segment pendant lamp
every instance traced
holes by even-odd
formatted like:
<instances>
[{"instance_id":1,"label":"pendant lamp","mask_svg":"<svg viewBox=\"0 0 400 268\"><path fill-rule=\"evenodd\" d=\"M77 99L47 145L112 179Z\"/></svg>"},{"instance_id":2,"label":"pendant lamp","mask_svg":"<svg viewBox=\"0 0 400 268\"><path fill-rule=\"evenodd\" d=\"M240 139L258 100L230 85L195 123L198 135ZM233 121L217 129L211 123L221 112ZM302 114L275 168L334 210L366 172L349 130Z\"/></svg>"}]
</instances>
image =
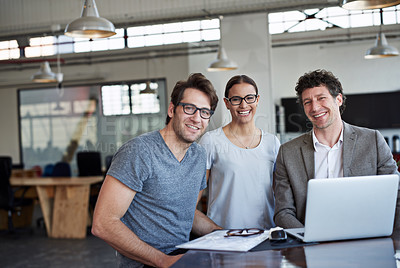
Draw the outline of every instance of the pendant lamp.
<instances>
[{"instance_id":1,"label":"pendant lamp","mask_svg":"<svg viewBox=\"0 0 400 268\"><path fill-rule=\"evenodd\" d=\"M79 38L88 38L92 39L97 38L104 38L112 36L116 34L114 25L111 22L104 18L100 17L94 0L85 0L82 11L81 17L75 20L68 24L65 30L65 35L72 37Z\"/></svg>"},{"instance_id":2,"label":"pendant lamp","mask_svg":"<svg viewBox=\"0 0 400 268\"><path fill-rule=\"evenodd\" d=\"M144 90L140 91L140 94L157 94L156 90L155 90L150 87L150 83L152 82L148 81L146 83L146 88Z\"/></svg>"},{"instance_id":3,"label":"pendant lamp","mask_svg":"<svg viewBox=\"0 0 400 268\"><path fill-rule=\"evenodd\" d=\"M48 61L45 61L41 63L40 70L32 76L32 80L35 82L42 83L46 83L57 82L57 75L51 71L50 66Z\"/></svg>"},{"instance_id":4,"label":"pendant lamp","mask_svg":"<svg viewBox=\"0 0 400 268\"><path fill-rule=\"evenodd\" d=\"M228 59L227 55L224 48L223 49L222 40L222 15L220 18L220 39L217 57L217 59L212 62L209 66L207 70L210 71L223 71L234 70L238 68L237 64L234 62Z\"/></svg>"},{"instance_id":5,"label":"pendant lamp","mask_svg":"<svg viewBox=\"0 0 400 268\"><path fill-rule=\"evenodd\" d=\"M381 29L383 24L383 12L381 8L380 13L380 19L381 19L379 32L376 39L375 44L372 48L368 49L365 56L365 59L372 59L390 57L399 55L399 51L396 48L389 45L384 34Z\"/></svg>"},{"instance_id":6,"label":"pendant lamp","mask_svg":"<svg viewBox=\"0 0 400 268\"><path fill-rule=\"evenodd\" d=\"M384 34L384 33L381 32L377 34L377 38L375 42L375 46L367 50L365 57L365 59L371 59L388 57L397 56L399 55L399 51L396 48L389 45Z\"/></svg>"},{"instance_id":7,"label":"pendant lamp","mask_svg":"<svg viewBox=\"0 0 400 268\"><path fill-rule=\"evenodd\" d=\"M400 0L341 0L340 2L340 6L346 9L351 10L374 9L383 8L392 6L400 4Z\"/></svg>"},{"instance_id":8,"label":"pendant lamp","mask_svg":"<svg viewBox=\"0 0 400 268\"><path fill-rule=\"evenodd\" d=\"M52 72L48 61L43 61L41 64L39 71L32 76L32 78L33 82L42 83L47 83L58 82L59 86L60 86L63 80L63 73L61 73L61 65L60 60L59 45L57 42L57 73Z\"/></svg>"},{"instance_id":9,"label":"pendant lamp","mask_svg":"<svg viewBox=\"0 0 400 268\"><path fill-rule=\"evenodd\" d=\"M233 70L237 69L237 64L234 62L228 59L227 55L224 48L220 45L218 50L217 59L215 60L209 65L208 70L209 71L224 71Z\"/></svg>"}]
</instances>

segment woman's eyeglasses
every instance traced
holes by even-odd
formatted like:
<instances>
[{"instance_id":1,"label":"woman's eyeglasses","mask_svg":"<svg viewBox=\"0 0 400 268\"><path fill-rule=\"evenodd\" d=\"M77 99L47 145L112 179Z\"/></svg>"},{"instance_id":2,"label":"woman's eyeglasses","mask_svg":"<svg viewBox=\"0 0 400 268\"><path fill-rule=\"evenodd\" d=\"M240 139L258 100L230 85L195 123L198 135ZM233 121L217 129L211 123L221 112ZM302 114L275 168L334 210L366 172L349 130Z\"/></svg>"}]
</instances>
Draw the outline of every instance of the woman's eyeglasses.
<instances>
[{"instance_id":1,"label":"woman's eyeglasses","mask_svg":"<svg viewBox=\"0 0 400 268\"><path fill-rule=\"evenodd\" d=\"M179 102L178 105L182 106L185 113L189 115L191 115L195 114L199 109L200 117L204 119L208 119L213 115L214 111L211 110L206 108L198 108L194 105L192 104Z\"/></svg>"},{"instance_id":2,"label":"woman's eyeglasses","mask_svg":"<svg viewBox=\"0 0 400 268\"><path fill-rule=\"evenodd\" d=\"M254 94L249 94L244 97L243 98L238 96L234 96L230 98L226 98L231 104L232 105L236 106L241 104L244 99L247 104L251 104L255 102L256 102L258 95Z\"/></svg>"},{"instance_id":3,"label":"woman's eyeglasses","mask_svg":"<svg viewBox=\"0 0 400 268\"><path fill-rule=\"evenodd\" d=\"M232 229L227 231L225 237L242 236L250 236L264 233L264 230L256 228L249 228L247 229Z\"/></svg>"}]
</instances>

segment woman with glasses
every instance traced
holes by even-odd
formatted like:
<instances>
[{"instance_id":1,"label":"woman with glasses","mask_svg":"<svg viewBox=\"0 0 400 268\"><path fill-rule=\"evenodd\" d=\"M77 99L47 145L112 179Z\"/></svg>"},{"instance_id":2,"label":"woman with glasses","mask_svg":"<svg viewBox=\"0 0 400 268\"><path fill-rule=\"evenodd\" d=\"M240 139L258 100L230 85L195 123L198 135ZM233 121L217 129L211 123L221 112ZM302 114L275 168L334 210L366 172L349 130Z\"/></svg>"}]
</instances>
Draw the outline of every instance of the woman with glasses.
<instances>
[{"instance_id":1,"label":"woman with glasses","mask_svg":"<svg viewBox=\"0 0 400 268\"><path fill-rule=\"evenodd\" d=\"M272 175L276 158L280 144L278 139L273 135L265 132L255 126L255 116L260 97L256 83L249 77L245 75L238 75L231 78L226 85L224 102L232 117L232 121L228 124L215 130L207 132L199 142L207 151L207 176L209 188L208 207L208 216L217 224L225 229L242 228L255 228L268 229L275 226L273 221L274 207L274 199L272 189Z\"/></svg>"}]
</instances>

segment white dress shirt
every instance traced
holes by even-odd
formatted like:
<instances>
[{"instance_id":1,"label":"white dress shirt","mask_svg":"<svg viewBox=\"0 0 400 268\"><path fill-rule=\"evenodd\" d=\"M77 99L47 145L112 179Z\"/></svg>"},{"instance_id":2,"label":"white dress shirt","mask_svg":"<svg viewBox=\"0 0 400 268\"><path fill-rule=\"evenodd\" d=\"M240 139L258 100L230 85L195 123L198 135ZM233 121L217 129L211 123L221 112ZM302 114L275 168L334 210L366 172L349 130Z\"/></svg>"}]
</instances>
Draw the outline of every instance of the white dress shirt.
<instances>
[{"instance_id":1,"label":"white dress shirt","mask_svg":"<svg viewBox=\"0 0 400 268\"><path fill-rule=\"evenodd\" d=\"M314 150L315 172L315 178L332 178L343 177L343 128L338 141L332 148L326 145L320 143L315 135L313 130L313 143L315 151Z\"/></svg>"}]
</instances>

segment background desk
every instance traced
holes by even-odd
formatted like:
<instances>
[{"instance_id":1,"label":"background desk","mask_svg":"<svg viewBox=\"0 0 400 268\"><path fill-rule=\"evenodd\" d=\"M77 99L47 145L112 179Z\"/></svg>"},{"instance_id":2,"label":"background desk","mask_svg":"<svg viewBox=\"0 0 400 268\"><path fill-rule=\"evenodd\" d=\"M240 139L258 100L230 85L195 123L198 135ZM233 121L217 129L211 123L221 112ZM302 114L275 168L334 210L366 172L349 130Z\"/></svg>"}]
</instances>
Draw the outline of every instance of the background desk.
<instances>
[{"instance_id":1,"label":"background desk","mask_svg":"<svg viewBox=\"0 0 400 268\"><path fill-rule=\"evenodd\" d=\"M10 184L13 186L35 186L39 199L43 215L48 236L54 238L85 238L87 227L89 203L90 185L104 180L102 176L96 176L94 177L59 177L55 178L49 177L42 178L20 177L10 177Z\"/></svg>"},{"instance_id":2,"label":"background desk","mask_svg":"<svg viewBox=\"0 0 400 268\"><path fill-rule=\"evenodd\" d=\"M394 256L396 252L400 252L400 248L399 244L400 238L399 232L395 232L391 237L354 240L338 242L329 242L301 247L289 248L278 250L271 250L241 253L209 251L200 251L190 250L179 260L171 267L266 267L358 267L378 267L393 268L398 267L395 262L399 263Z\"/></svg>"}]
</instances>

